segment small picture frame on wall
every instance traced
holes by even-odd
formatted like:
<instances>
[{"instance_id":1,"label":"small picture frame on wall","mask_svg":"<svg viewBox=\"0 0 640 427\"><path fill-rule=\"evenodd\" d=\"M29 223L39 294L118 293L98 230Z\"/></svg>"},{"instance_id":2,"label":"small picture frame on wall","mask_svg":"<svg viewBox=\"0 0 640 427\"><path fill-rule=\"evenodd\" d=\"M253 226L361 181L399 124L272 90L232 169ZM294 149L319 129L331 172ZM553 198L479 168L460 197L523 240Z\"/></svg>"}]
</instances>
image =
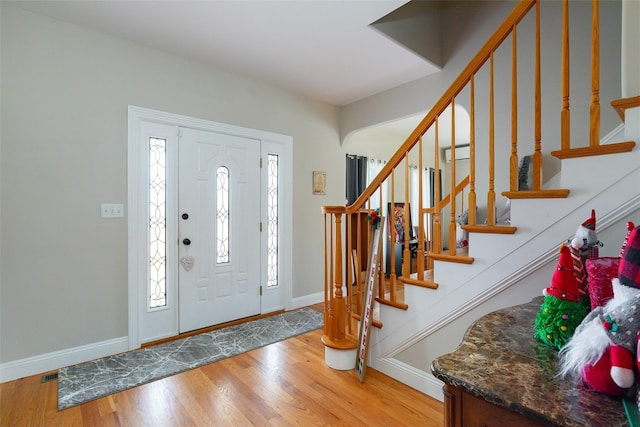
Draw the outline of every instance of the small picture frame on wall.
<instances>
[{"instance_id":1,"label":"small picture frame on wall","mask_svg":"<svg viewBox=\"0 0 640 427\"><path fill-rule=\"evenodd\" d=\"M314 171L313 174L313 182L312 189L314 195L326 195L326 172Z\"/></svg>"}]
</instances>

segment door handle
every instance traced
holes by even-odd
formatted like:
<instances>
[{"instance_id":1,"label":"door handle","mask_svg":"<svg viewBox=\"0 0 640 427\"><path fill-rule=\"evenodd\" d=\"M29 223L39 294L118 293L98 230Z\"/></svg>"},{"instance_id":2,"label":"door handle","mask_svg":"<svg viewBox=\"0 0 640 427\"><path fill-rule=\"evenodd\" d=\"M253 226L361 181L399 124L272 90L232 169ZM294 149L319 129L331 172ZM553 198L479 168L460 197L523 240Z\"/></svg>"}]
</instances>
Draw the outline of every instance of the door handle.
<instances>
[{"instance_id":1,"label":"door handle","mask_svg":"<svg viewBox=\"0 0 640 427\"><path fill-rule=\"evenodd\" d=\"M191 240L188 238L184 238L182 242L185 246L189 246L191 244Z\"/></svg>"}]
</instances>

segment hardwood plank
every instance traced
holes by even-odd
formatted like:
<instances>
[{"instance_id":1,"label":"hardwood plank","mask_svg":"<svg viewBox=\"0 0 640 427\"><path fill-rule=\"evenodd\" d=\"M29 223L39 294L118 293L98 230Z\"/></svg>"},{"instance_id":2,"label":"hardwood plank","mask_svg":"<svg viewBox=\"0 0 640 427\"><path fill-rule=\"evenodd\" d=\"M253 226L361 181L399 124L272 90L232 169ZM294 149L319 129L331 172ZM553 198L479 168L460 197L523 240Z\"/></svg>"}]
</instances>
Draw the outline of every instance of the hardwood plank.
<instances>
[{"instance_id":1,"label":"hardwood plank","mask_svg":"<svg viewBox=\"0 0 640 427\"><path fill-rule=\"evenodd\" d=\"M324 347L321 341L323 330L317 330L170 377L137 387L61 411L57 411L57 380L41 384L39 375L0 384L0 425L15 426L195 426L220 425L224 426L323 425L413 425L430 426L443 425L443 404L371 368L367 369L367 376L364 383L360 383L354 371L335 371L324 363ZM320 304L316 309L323 310Z\"/></svg>"},{"instance_id":2,"label":"hardwood plank","mask_svg":"<svg viewBox=\"0 0 640 427\"><path fill-rule=\"evenodd\" d=\"M277 412L269 405L264 402L254 391L252 387L248 386L241 382L229 371L225 365L218 363L214 363L203 368L203 372L209 377L212 382L218 389L219 393L218 397L227 403L241 409L244 415L252 425L268 425L267 421L278 416Z\"/></svg>"}]
</instances>

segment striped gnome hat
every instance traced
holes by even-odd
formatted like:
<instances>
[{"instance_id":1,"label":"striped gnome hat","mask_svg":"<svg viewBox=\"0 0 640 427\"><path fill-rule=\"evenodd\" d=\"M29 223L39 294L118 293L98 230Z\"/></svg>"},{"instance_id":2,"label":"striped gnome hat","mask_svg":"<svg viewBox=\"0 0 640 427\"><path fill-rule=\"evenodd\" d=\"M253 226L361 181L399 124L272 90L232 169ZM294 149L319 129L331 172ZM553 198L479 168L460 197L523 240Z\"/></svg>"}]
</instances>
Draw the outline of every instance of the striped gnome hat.
<instances>
[{"instance_id":1,"label":"striped gnome hat","mask_svg":"<svg viewBox=\"0 0 640 427\"><path fill-rule=\"evenodd\" d=\"M619 266L618 273L618 278L621 284L631 287L640 288L640 225L632 230L626 241L626 247Z\"/></svg>"}]
</instances>

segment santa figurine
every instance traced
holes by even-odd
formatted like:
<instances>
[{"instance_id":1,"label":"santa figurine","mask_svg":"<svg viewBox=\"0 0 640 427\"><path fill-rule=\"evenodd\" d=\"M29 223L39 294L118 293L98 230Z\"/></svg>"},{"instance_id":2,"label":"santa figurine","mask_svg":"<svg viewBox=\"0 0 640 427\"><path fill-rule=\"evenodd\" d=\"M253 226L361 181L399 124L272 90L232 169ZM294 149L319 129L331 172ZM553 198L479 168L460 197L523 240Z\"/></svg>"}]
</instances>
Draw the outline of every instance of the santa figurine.
<instances>
[{"instance_id":1,"label":"santa figurine","mask_svg":"<svg viewBox=\"0 0 640 427\"><path fill-rule=\"evenodd\" d=\"M623 255L620 260L617 277L612 280L613 296L604 306L597 307L588 314L578 327L570 340L561 350L561 375L579 374L590 387L599 392L614 396L624 395L632 389L636 382L635 369L638 352L637 345L640 326L640 225L628 235Z\"/></svg>"}]
</instances>

